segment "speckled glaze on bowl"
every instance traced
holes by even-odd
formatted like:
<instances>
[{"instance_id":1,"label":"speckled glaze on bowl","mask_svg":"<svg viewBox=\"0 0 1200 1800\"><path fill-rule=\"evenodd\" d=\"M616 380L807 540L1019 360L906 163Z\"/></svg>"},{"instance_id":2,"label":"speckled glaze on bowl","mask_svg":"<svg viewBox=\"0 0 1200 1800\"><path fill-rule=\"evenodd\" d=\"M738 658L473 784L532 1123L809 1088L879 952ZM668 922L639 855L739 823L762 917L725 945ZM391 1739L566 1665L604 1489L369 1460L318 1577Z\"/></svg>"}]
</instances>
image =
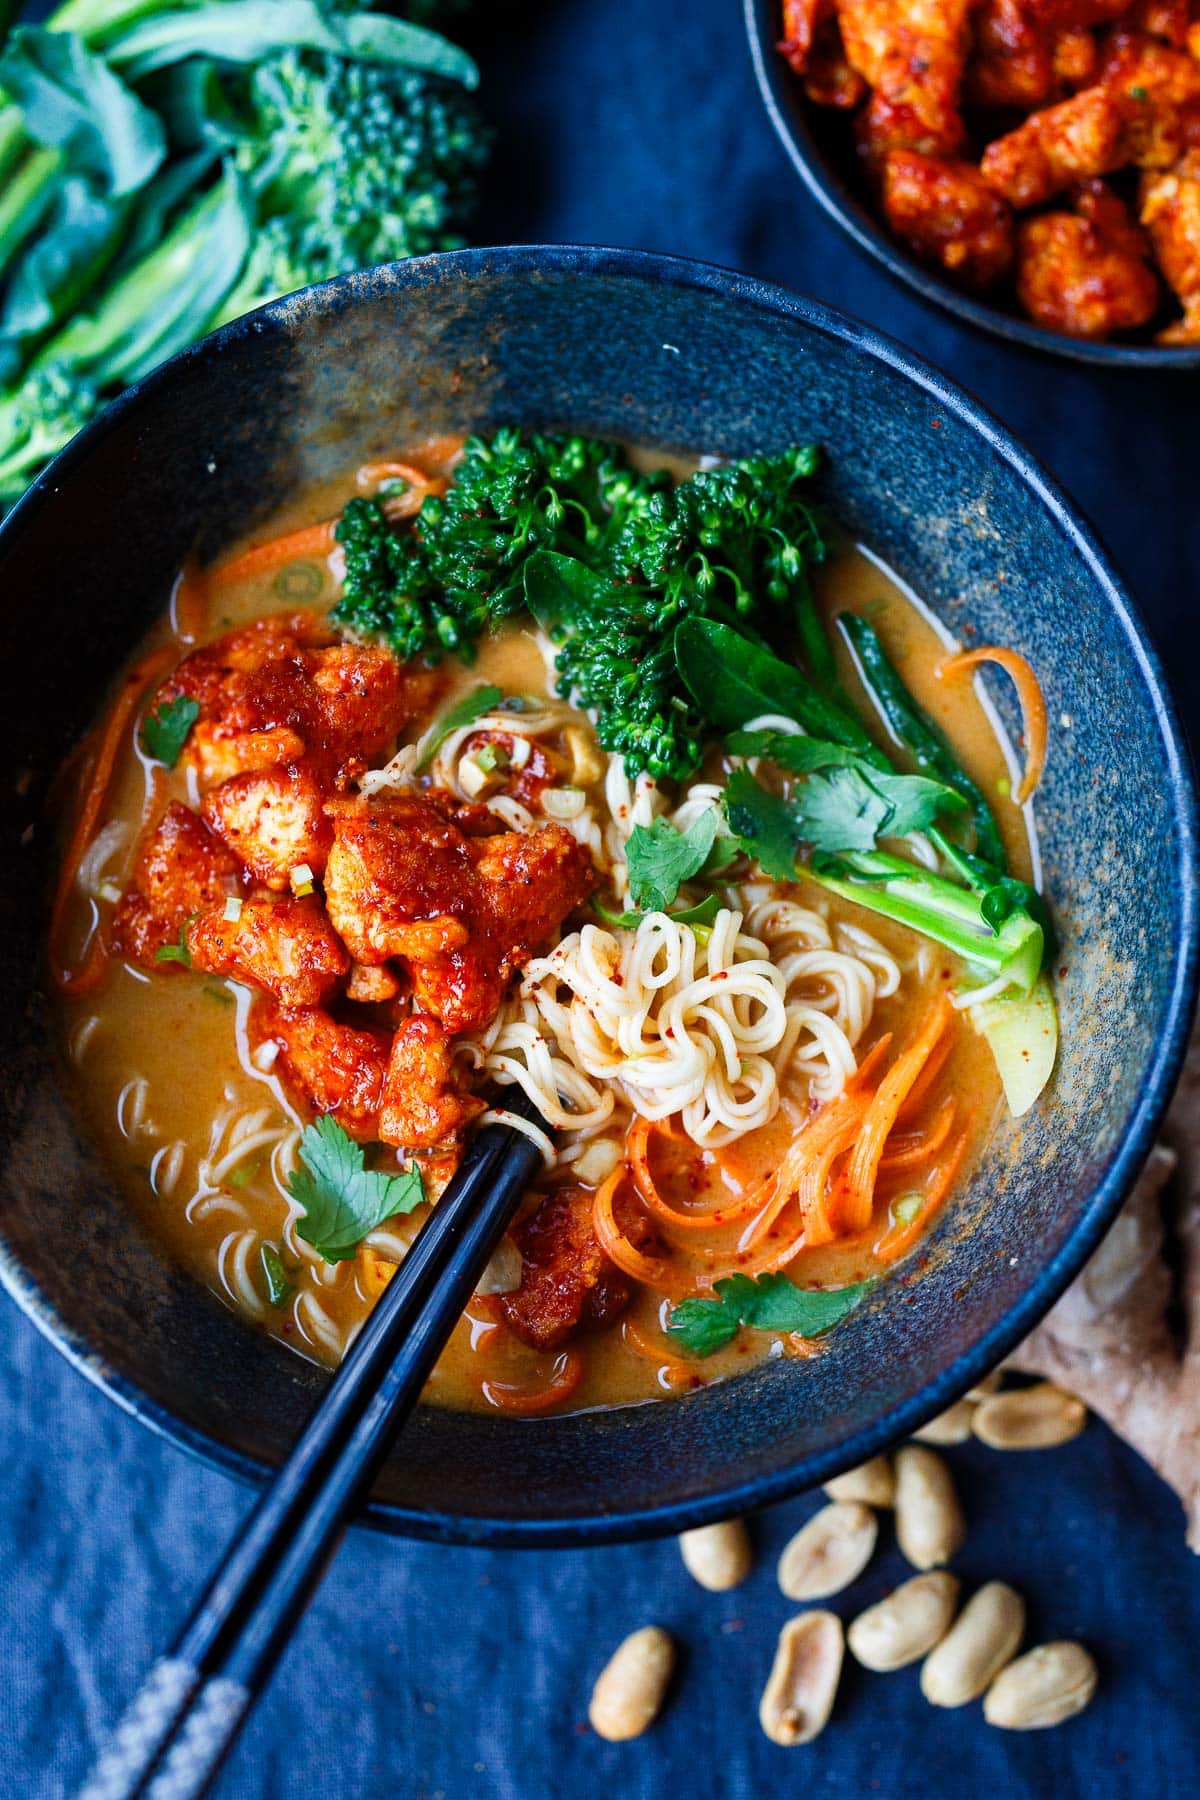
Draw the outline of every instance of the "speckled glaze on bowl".
<instances>
[{"instance_id":1,"label":"speckled glaze on bowl","mask_svg":"<svg viewBox=\"0 0 1200 1800\"><path fill-rule=\"evenodd\" d=\"M1097 344L1041 328L1006 302L973 297L916 258L882 223L869 201L854 151L851 127L845 113L808 104L800 81L776 50L781 34L782 0L743 0L744 16L757 80L769 117L800 179L823 210L865 253L926 300L978 328L1053 357L1114 368L1152 370L1200 368L1200 344L1176 346L1154 344L1148 331L1141 337Z\"/></svg>"},{"instance_id":2,"label":"speckled glaze on bowl","mask_svg":"<svg viewBox=\"0 0 1200 1800\"><path fill-rule=\"evenodd\" d=\"M958 629L1025 648L1044 679L1054 731L1040 817L1048 888L1063 926L1063 1065L1047 1103L1027 1122L1002 1128L969 1192L945 1217L921 1263L904 1265L811 1361L768 1363L727 1384L663 1404L559 1419L481 1418L422 1408L377 1484L369 1520L397 1532L466 1542L577 1543L679 1529L779 1498L862 1460L948 1404L1029 1329L1096 1245L1148 1149L1178 1069L1195 990L1196 893L1192 782L1172 708L1134 610L1093 539L1048 480L990 418L949 384L870 331L790 294L723 271L620 251L525 248L466 252L397 265L302 294L220 332L149 379L71 446L0 530L0 571L11 669L20 672L1 715L4 765L0 1063L0 1274L14 1298L82 1371L153 1428L236 1474L257 1478L278 1459L321 1390L323 1374L247 1327L163 1259L130 1217L64 1101L39 980L49 849L46 786L189 554L212 554L302 485L426 435L511 422L582 429L680 449L732 453L817 438L829 448L829 503Z\"/></svg>"}]
</instances>

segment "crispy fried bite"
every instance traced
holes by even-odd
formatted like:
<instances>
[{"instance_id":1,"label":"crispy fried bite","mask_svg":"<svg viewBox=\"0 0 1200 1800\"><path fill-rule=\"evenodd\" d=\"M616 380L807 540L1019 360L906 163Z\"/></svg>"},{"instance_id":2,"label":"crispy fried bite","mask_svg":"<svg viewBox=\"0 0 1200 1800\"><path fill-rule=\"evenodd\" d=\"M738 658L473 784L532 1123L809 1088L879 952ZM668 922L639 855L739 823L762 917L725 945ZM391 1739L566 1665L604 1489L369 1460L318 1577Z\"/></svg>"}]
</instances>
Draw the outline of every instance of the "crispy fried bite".
<instances>
[{"instance_id":1,"label":"crispy fried bite","mask_svg":"<svg viewBox=\"0 0 1200 1800\"><path fill-rule=\"evenodd\" d=\"M1078 181L1108 173L1127 161L1121 108L1105 86L1095 86L1030 116L1021 126L990 144L982 156L981 173L987 184L1018 210L1036 205Z\"/></svg>"},{"instance_id":2,"label":"crispy fried bite","mask_svg":"<svg viewBox=\"0 0 1200 1800\"><path fill-rule=\"evenodd\" d=\"M343 786L369 762L389 751L398 733L431 704L438 676L420 666L402 665L384 648L336 643L324 622L301 613L274 616L237 630L188 655L160 691L160 702L186 695L198 704L201 713L183 753L204 783L306 757L332 785Z\"/></svg>"},{"instance_id":3,"label":"crispy fried bite","mask_svg":"<svg viewBox=\"0 0 1200 1800\"><path fill-rule=\"evenodd\" d=\"M958 105L970 39L970 16L973 0L838 0L838 19L847 61L873 91L859 121L861 149L873 167L879 167L890 148L910 148L931 156L954 158L961 154L967 140Z\"/></svg>"},{"instance_id":4,"label":"crispy fried bite","mask_svg":"<svg viewBox=\"0 0 1200 1800\"><path fill-rule=\"evenodd\" d=\"M592 1228L592 1195L580 1187L565 1186L554 1189L514 1234L522 1256L522 1278L518 1289L502 1297L505 1319L511 1331L539 1350L554 1349L577 1329L605 1325L627 1307L631 1296L628 1281L606 1257Z\"/></svg>"},{"instance_id":5,"label":"crispy fried bite","mask_svg":"<svg viewBox=\"0 0 1200 1800\"><path fill-rule=\"evenodd\" d=\"M333 831L323 810L324 798L320 783L310 766L300 763L236 775L208 793L203 805L203 814L210 827L257 880L277 891L287 890L293 869L306 865L318 879L323 872Z\"/></svg>"},{"instance_id":6,"label":"crispy fried bite","mask_svg":"<svg viewBox=\"0 0 1200 1800\"><path fill-rule=\"evenodd\" d=\"M1140 218L1153 243L1162 272L1183 307L1184 317L1162 330L1158 340L1169 345L1200 342L1200 150L1190 150L1173 170L1143 175L1140 194Z\"/></svg>"},{"instance_id":7,"label":"crispy fried bite","mask_svg":"<svg viewBox=\"0 0 1200 1800\"><path fill-rule=\"evenodd\" d=\"M331 920L357 963L372 966L400 957L408 964L416 1002L454 1032L484 1026L494 1015L512 972L552 940L563 919L591 890L595 879L589 853L560 825L530 833L467 837L428 796L412 793L369 802L335 802L331 807L335 840L326 866L325 894Z\"/></svg>"},{"instance_id":8,"label":"crispy fried bite","mask_svg":"<svg viewBox=\"0 0 1200 1800\"><path fill-rule=\"evenodd\" d=\"M969 287L984 288L1002 277L1013 257L1013 222L1009 205L988 186L972 164L946 162L911 151L893 150L886 159L882 192L883 209L890 227L921 256Z\"/></svg>"},{"instance_id":9,"label":"crispy fried bite","mask_svg":"<svg viewBox=\"0 0 1200 1800\"><path fill-rule=\"evenodd\" d=\"M349 1135L366 1143L379 1138L379 1118L391 1041L384 1031L345 1025L317 1006L282 1007L269 1002L258 1004L252 1018L261 1043L272 1041L279 1047L277 1065L284 1076L306 1099L317 1114L331 1114Z\"/></svg>"},{"instance_id":10,"label":"crispy fried bite","mask_svg":"<svg viewBox=\"0 0 1200 1800\"><path fill-rule=\"evenodd\" d=\"M394 1036L385 1077L378 1133L383 1142L411 1149L426 1149L454 1143L470 1123L485 1109L485 1102L461 1091L452 1069L450 1040L444 1028L433 1018L417 1014L402 1024Z\"/></svg>"},{"instance_id":11,"label":"crispy fried bite","mask_svg":"<svg viewBox=\"0 0 1200 1800\"><path fill-rule=\"evenodd\" d=\"M1089 30L1049 25L1033 16L1027 0L984 0L974 18L974 41L965 79L965 97L969 104L1027 110L1039 107L1092 80L1098 63L1097 44Z\"/></svg>"},{"instance_id":12,"label":"crispy fried bite","mask_svg":"<svg viewBox=\"0 0 1200 1800\"><path fill-rule=\"evenodd\" d=\"M1100 79L1122 116L1123 161L1145 168L1171 168L1189 146L1200 144L1200 65L1191 55L1137 31L1122 29L1113 32L1101 65Z\"/></svg>"},{"instance_id":13,"label":"crispy fried bite","mask_svg":"<svg viewBox=\"0 0 1200 1800\"><path fill-rule=\"evenodd\" d=\"M173 801L139 850L127 890L115 910L111 938L113 951L145 967L160 970L179 970L179 962L158 962L157 951L177 941L181 930L194 915L223 902L238 889L238 870L233 858L194 811Z\"/></svg>"},{"instance_id":14,"label":"crispy fried bite","mask_svg":"<svg viewBox=\"0 0 1200 1800\"><path fill-rule=\"evenodd\" d=\"M805 74L820 26L835 15L835 0L783 0L783 35L778 45L779 50L797 74Z\"/></svg>"},{"instance_id":15,"label":"crispy fried bite","mask_svg":"<svg viewBox=\"0 0 1200 1800\"><path fill-rule=\"evenodd\" d=\"M193 967L233 979L269 993L284 1007L315 1007L340 984L349 971L350 960L317 903L290 898L252 899L243 903L238 919L227 919L221 907L202 912L189 925L187 941Z\"/></svg>"},{"instance_id":16,"label":"crispy fried bite","mask_svg":"<svg viewBox=\"0 0 1200 1800\"><path fill-rule=\"evenodd\" d=\"M1047 328L1094 340L1147 323L1160 304L1158 281L1147 260L1149 245L1119 198L1097 181L1078 197L1076 212L1050 212L1021 223L1017 243L1017 283L1020 299L1031 317Z\"/></svg>"}]
</instances>

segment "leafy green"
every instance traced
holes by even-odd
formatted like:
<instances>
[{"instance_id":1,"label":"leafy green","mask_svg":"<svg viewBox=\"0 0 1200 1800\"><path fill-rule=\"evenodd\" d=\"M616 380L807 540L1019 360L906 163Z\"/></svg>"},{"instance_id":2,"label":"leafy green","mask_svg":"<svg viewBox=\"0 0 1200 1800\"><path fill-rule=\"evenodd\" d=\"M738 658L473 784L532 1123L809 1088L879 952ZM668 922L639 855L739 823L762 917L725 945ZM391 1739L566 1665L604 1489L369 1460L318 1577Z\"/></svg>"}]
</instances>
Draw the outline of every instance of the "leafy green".
<instances>
[{"instance_id":1,"label":"leafy green","mask_svg":"<svg viewBox=\"0 0 1200 1800\"><path fill-rule=\"evenodd\" d=\"M1006 873L1007 859L996 820L980 788L959 765L955 753L938 726L913 699L887 655L875 629L862 617L847 613L838 620L854 649L865 684L895 736L922 770L958 792L969 807L980 855Z\"/></svg>"},{"instance_id":2,"label":"leafy green","mask_svg":"<svg viewBox=\"0 0 1200 1800\"><path fill-rule=\"evenodd\" d=\"M300 1159L304 1166L289 1177L289 1189L306 1216L296 1225L300 1236L329 1263L350 1259L363 1239L392 1215L410 1213L425 1200L423 1178L416 1165L396 1176L366 1169L363 1148L329 1115L306 1128L300 1143Z\"/></svg>"},{"instance_id":3,"label":"leafy green","mask_svg":"<svg viewBox=\"0 0 1200 1800\"><path fill-rule=\"evenodd\" d=\"M712 852L720 821L717 809L713 807L701 812L691 826L682 832L664 819L656 819L648 828L635 824L626 845L626 860L630 898L638 910L665 911L675 899L681 885L699 873Z\"/></svg>"},{"instance_id":4,"label":"leafy green","mask_svg":"<svg viewBox=\"0 0 1200 1800\"><path fill-rule=\"evenodd\" d=\"M799 838L793 806L789 801L768 791L744 768L737 768L730 775L723 799L728 825L744 849L773 880L792 881L796 878L796 857Z\"/></svg>"},{"instance_id":5,"label":"leafy green","mask_svg":"<svg viewBox=\"0 0 1200 1800\"><path fill-rule=\"evenodd\" d=\"M176 962L188 968L192 967L188 938L189 929L191 921L187 920L180 928L177 942L161 946L155 952L155 962Z\"/></svg>"},{"instance_id":6,"label":"leafy green","mask_svg":"<svg viewBox=\"0 0 1200 1800\"><path fill-rule=\"evenodd\" d=\"M711 894L693 907L666 914L675 922L692 926L711 926L721 908L722 903L719 895ZM593 897L591 904L593 909L604 922L613 927L635 930L646 915L646 911L613 912ZM657 912L664 909L651 908Z\"/></svg>"},{"instance_id":7,"label":"leafy green","mask_svg":"<svg viewBox=\"0 0 1200 1800\"><path fill-rule=\"evenodd\" d=\"M720 731L735 731L762 715L777 714L793 719L811 736L853 749L870 765L886 769L889 765L857 719L795 668L717 620L690 617L679 626L675 638L675 652L683 679L702 712Z\"/></svg>"},{"instance_id":8,"label":"leafy green","mask_svg":"<svg viewBox=\"0 0 1200 1800\"><path fill-rule=\"evenodd\" d=\"M767 1274L753 1278L738 1273L714 1283L715 1299L687 1299L674 1307L665 1329L691 1354L704 1358L727 1346L741 1327L812 1337L826 1332L857 1307L874 1284L869 1280L832 1290L801 1288L782 1273Z\"/></svg>"},{"instance_id":9,"label":"leafy green","mask_svg":"<svg viewBox=\"0 0 1200 1800\"><path fill-rule=\"evenodd\" d=\"M142 723L141 734L142 745L148 755L170 768L175 767L190 729L199 716L200 708L194 699L182 695L166 702L162 702L148 713Z\"/></svg>"},{"instance_id":10,"label":"leafy green","mask_svg":"<svg viewBox=\"0 0 1200 1800\"><path fill-rule=\"evenodd\" d=\"M23 109L25 130L36 143L65 152L73 168L93 174L114 197L132 193L148 181L163 161L167 147L162 122L115 74L103 57L90 52L81 38L69 32L26 26L16 28L0 61L0 84Z\"/></svg>"},{"instance_id":11,"label":"leafy green","mask_svg":"<svg viewBox=\"0 0 1200 1800\"><path fill-rule=\"evenodd\" d=\"M260 1252L260 1259L267 1290L268 1303L274 1308L283 1308L296 1291L294 1283L289 1280L285 1266L278 1250L271 1244L263 1242Z\"/></svg>"},{"instance_id":12,"label":"leafy green","mask_svg":"<svg viewBox=\"0 0 1200 1800\"><path fill-rule=\"evenodd\" d=\"M442 743L454 733L494 709L503 697L501 689L493 685L480 685L464 696L432 724L420 740L415 768L419 774L431 765Z\"/></svg>"},{"instance_id":13,"label":"leafy green","mask_svg":"<svg viewBox=\"0 0 1200 1800\"><path fill-rule=\"evenodd\" d=\"M335 616L357 629L385 636L400 656L465 653L489 623L529 611L557 642L557 690L593 712L600 745L624 758L627 772L681 780L696 769L713 719L695 697L678 653L677 625L701 618L736 625L735 644L767 633L786 639L808 594L802 571L824 555L824 542L806 492L817 458L812 448L796 448L697 473L675 486L664 471L640 472L614 444L577 437L507 431L469 440L446 495L426 497L412 531L392 534L381 505L354 500L339 530L346 549L347 590ZM868 756L874 752L861 727L795 670L787 670L825 722L827 713Z\"/></svg>"}]
</instances>

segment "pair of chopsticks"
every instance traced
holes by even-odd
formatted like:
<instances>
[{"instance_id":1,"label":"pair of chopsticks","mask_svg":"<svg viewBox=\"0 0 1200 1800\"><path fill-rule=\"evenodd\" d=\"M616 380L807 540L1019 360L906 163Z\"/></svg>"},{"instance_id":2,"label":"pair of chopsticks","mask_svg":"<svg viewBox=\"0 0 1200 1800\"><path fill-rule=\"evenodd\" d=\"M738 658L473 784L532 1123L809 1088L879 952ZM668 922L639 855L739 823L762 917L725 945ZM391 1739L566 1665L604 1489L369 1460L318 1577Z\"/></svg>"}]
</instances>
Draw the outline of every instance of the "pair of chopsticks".
<instances>
[{"instance_id":1,"label":"pair of chopsticks","mask_svg":"<svg viewBox=\"0 0 1200 1800\"><path fill-rule=\"evenodd\" d=\"M531 1138L511 1125L495 1122L474 1135L462 1164L380 1298L289 1456L239 1532L169 1652L157 1661L80 1791L79 1800L194 1800L205 1793L275 1665L348 1523L368 1497L372 1483L542 1158ZM545 1129L540 1115L522 1098L505 1107Z\"/></svg>"}]
</instances>

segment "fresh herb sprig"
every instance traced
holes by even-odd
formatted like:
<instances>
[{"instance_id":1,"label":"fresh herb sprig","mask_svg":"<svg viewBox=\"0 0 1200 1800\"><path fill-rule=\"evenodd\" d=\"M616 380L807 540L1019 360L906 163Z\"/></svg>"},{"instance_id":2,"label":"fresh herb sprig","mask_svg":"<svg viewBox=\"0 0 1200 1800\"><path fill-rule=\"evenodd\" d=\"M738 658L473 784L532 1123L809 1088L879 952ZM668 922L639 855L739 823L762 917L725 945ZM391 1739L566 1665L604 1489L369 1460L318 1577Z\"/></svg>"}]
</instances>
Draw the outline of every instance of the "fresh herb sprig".
<instances>
[{"instance_id":1,"label":"fresh herb sprig","mask_svg":"<svg viewBox=\"0 0 1200 1800\"><path fill-rule=\"evenodd\" d=\"M831 1329L859 1305L875 1283L869 1280L832 1290L801 1288L783 1273L770 1273L754 1278L738 1273L714 1283L715 1299L688 1298L675 1306L667 1321L667 1332L690 1354L704 1359L730 1344L741 1327L812 1337Z\"/></svg>"},{"instance_id":2,"label":"fresh herb sprig","mask_svg":"<svg viewBox=\"0 0 1200 1800\"><path fill-rule=\"evenodd\" d=\"M191 697L180 695L169 701L161 702L146 715L141 728L141 744L148 756L170 768L176 766L188 734L200 713L199 704Z\"/></svg>"},{"instance_id":3,"label":"fresh herb sprig","mask_svg":"<svg viewBox=\"0 0 1200 1800\"><path fill-rule=\"evenodd\" d=\"M322 1117L304 1130L299 1151L302 1166L289 1177L289 1189L305 1213L297 1225L298 1234L329 1263L352 1259L361 1241L393 1215L410 1213L426 1199L421 1171L416 1165L396 1175L366 1169L364 1151L331 1116Z\"/></svg>"}]
</instances>

